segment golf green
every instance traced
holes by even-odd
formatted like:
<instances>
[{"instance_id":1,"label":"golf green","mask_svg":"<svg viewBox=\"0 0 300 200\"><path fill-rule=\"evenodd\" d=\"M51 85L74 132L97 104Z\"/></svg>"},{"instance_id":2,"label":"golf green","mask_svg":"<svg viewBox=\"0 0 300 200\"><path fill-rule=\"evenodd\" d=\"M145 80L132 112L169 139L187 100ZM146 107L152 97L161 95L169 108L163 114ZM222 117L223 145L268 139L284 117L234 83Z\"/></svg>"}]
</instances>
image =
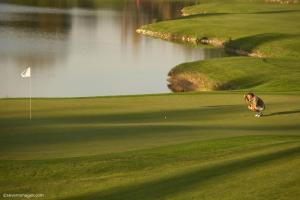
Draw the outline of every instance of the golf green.
<instances>
[{"instance_id":1,"label":"golf green","mask_svg":"<svg viewBox=\"0 0 300 200\"><path fill-rule=\"evenodd\" d=\"M300 93L259 93L258 95L265 100L267 107L264 117L257 119L245 106L242 92L208 92L165 95L55 99L33 99L33 120L28 119L28 99L0 99L0 141L1 145L0 180L2 193L42 193L46 199L296 199L299 194L300 134Z\"/></svg>"},{"instance_id":2,"label":"golf green","mask_svg":"<svg viewBox=\"0 0 300 200\"><path fill-rule=\"evenodd\" d=\"M194 38L221 42L224 48L247 52L256 58L235 56L180 64L171 70L169 82L184 91L215 90L230 89L230 91L220 91L109 97L32 99L33 119L29 120L29 99L0 99L0 188L4 198L6 194L42 194L44 199L59 200L115 200L119 199L138 200L189 200L193 199L210 200L295 200L300 196L300 87L299 54L300 44L299 19L299 2L287 0L277 1L218 0L208 1L204 0L198 5L184 8L183 13L188 16L177 19L143 26L140 30L162 38ZM247 91L253 91L266 102L266 109L262 118L255 118L253 113L248 111L242 95ZM198 84L204 80L205 84Z\"/></svg>"}]
</instances>

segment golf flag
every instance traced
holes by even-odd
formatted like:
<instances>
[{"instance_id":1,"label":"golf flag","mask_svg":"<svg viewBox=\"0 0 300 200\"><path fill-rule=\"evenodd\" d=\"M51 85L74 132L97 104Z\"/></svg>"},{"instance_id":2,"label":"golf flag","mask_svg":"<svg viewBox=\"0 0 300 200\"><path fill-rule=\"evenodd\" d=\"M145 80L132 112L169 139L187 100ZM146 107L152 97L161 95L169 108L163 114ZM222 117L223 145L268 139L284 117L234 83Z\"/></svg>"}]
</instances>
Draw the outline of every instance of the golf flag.
<instances>
[{"instance_id":1,"label":"golf flag","mask_svg":"<svg viewBox=\"0 0 300 200\"><path fill-rule=\"evenodd\" d=\"M31 68L29 67L25 69L21 74L22 78L27 78L31 77Z\"/></svg>"},{"instance_id":2,"label":"golf flag","mask_svg":"<svg viewBox=\"0 0 300 200\"><path fill-rule=\"evenodd\" d=\"M32 68L28 67L21 73L21 77L24 78L29 78L29 101L30 99L29 108L30 111L29 114L30 121L32 118L32 107L31 92L31 69Z\"/></svg>"}]
</instances>

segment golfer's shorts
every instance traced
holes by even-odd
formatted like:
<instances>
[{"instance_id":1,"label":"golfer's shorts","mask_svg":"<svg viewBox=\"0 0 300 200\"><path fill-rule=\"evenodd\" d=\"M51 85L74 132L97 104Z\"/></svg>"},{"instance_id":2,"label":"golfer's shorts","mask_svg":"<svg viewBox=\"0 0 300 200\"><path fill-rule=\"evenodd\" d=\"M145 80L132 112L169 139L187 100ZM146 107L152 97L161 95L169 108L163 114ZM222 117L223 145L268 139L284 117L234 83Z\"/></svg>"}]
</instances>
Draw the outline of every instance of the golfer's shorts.
<instances>
[{"instance_id":1,"label":"golfer's shorts","mask_svg":"<svg viewBox=\"0 0 300 200\"><path fill-rule=\"evenodd\" d=\"M258 106L256 108L257 111L262 111L266 108L264 107L262 107Z\"/></svg>"}]
</instances>

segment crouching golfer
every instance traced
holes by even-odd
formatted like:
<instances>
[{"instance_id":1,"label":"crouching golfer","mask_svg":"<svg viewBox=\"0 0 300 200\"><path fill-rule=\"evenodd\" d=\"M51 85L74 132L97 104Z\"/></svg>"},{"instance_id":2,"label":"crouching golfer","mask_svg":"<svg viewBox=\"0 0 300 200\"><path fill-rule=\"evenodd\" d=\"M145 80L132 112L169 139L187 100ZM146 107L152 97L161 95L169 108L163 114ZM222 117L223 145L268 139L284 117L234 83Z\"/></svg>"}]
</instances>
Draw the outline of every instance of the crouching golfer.
<instances>
[{"instance_id":1,"label":"crouching golfer","mask_svg":"<svg viewBox=\"0 0 300 200\"><path fill-rule=\"evenodd\" d=\"M256 113L255 117L259 117L258 118L262 116L263 114L262 112L265 108L265 104L262 99L257 96L253 93L248 93L244 95L244 98L245 100L248 104L248 109L252 111L256 112Z\"/></svg>"}]
</instances>

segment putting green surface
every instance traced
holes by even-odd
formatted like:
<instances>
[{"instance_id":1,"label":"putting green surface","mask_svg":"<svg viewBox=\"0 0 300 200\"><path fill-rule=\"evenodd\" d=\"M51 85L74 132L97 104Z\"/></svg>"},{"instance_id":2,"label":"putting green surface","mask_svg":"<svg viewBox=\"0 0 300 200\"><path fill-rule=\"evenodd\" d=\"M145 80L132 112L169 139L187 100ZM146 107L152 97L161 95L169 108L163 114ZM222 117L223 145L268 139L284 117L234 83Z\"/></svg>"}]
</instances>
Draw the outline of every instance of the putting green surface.
<instances>
[{"instance_id":1,"label":"putting green surface","mask_svg":"<svg viewBox=\"0 0 300 200\"><path fill-rule=\"evenodd\" d=\"M257 93L265 100L267 107L264 117L258 119L246 109L241 92L224 93L210 92L200 94L196 93L140 96L60 99L33 99L33 120L28 120L28 99L0 99L0 187L2 193L44 193L46 199L295 199L299 196L300 176L300 93Z\"/></svg>"}]
</instances>

